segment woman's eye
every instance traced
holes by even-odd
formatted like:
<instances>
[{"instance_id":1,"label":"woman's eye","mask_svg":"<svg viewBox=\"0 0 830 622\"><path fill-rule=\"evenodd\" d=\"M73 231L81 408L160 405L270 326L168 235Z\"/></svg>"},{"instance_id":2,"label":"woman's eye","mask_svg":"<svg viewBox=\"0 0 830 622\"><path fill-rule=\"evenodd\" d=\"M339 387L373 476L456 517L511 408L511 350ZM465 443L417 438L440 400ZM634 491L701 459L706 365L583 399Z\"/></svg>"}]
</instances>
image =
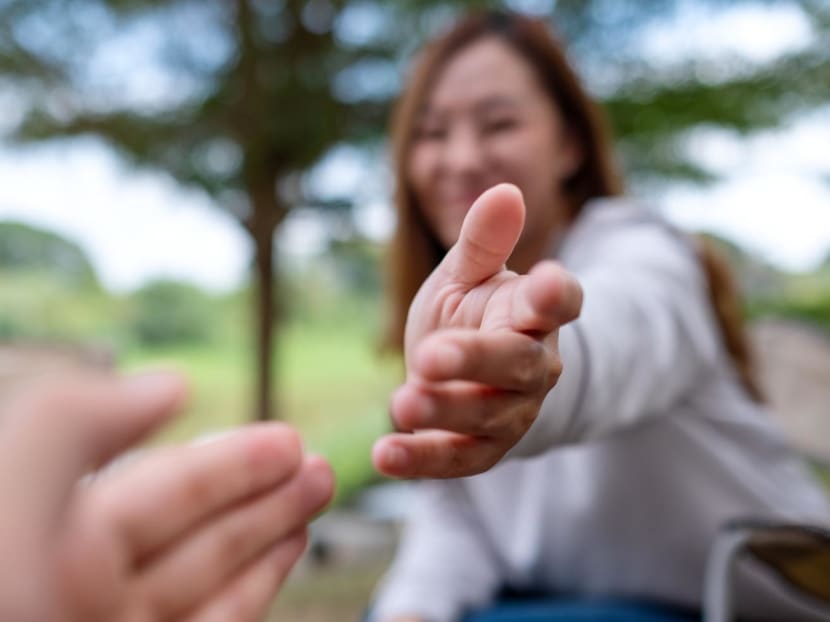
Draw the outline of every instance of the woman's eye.
<instances>
[{"instance_id":1,"label":"woman's eye","mask_svg":"<svg viewBox=\"0 0 830 622\"><path fill-rule=\"evenodd\" d=\"M416 132L416 140L437 141L442 140L446 137L447 133L445 128L438 126L425 126L417 128Z\"/></svg>"},{"instance_id":2,"label":"woman's eye","mask_svg":"<svg viewBox=\"0 0 830 622\"><path fill-rule=\"evenodd\" d=\"M514 129L518 126L517 120L510 118L504 118L502 119L496 119L488 121L483 124L483 129L485 133L497 133Z\"/></svg>"}]
</instances>

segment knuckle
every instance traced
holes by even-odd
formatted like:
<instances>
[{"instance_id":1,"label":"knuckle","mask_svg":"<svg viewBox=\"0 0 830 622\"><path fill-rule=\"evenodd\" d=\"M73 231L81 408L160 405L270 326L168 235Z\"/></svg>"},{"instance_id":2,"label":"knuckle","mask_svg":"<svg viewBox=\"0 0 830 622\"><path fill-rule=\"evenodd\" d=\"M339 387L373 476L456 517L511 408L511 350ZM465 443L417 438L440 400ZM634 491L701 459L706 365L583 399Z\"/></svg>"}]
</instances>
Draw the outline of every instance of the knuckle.
<instances>
[{"instance_id":1,"label":"knuckle","mask_svg":"<svg viewBox=\"0 0 830 622\"><path fill-rule=\"evenodd\" d=\"M493 415L493 407L491 401L485 398L480 398L476 403L474 418L475 422L474 427L479 433L486 436L491 436L498 421Z\"/></svg>"},{"instance_id":2,"label":"knuckle","mask_svg":"<svg viewBox=\"0 0 830 622\"><path fill-rule=\"evenodd\" d=\"M462 476L470 472L470 465L476 461L473 452L460 450L454 450L449 453L448 463L446 471L447 471L449 477L455 477Z\"/></svg>"},{"instance_id":3,"label":"knuckle","mask_svg":"<svg viewBox=\"0 0 830 622\"><path fill-rule=\"evenodd\" d=\"M492 414L488 414L481 417L479 425L480 433L483 436L490 438L502 436L506 427L501 418Z\"/></svg>"},{"instance_id":4,"label":"knuckle","mask_svg":"<svg viewBox=\"0 0 830 622\"><path fill-rule=\"evenodd\" d=\"M558 356L554 356L546 368L546 372L542 389L546 392L552 388L557 382L562 373L564 367L561 358Z\"/></svg>"},{"instance_id":5,"label":"knuckle","mask_svg":"<svg viewBox=\"0 0 830 622\"><path fill-rule=\"evenodd\" d=\"M215 542L213 553L215 567L221 568L234 566L236 562L249 546L250 540L250 536L247 532L247 530L235 528L227 528Z\"/></svg>"},{"instance_id":6,"label":"knuckle","mask_svg":"<svg viewBox=\"0 0 830 622\"><path fill-rule=\"evenodd\" d=\"M209 504L212 500L215 483L203 477L192 477L183 482L182 486L179 492L178 507L203 507Z\"/></svg>"},{"instance_id":7,"label":"knuckle","mask_svg":"<svg viewBox=\"0 0 830 622\"><path fill-rule=\"evenodd\" d=\"M545 377L545 373L542 365L543 355L543 348L541 344L535 341L529 341L516 356L510 370L511 379L514 385L520 388L527 389L534 389L543 384Z\"/></svg>"},{"instance_id":8,"label":"knuckle","mask_svg":"<svg viewBox=\"0 0 830 622\"><path fill-rule=\"evenodd\" d=\"M463 355L462 360L463 375L467 377L474 378L478 377L482 371L482 364L487 358L481 342L476 339L472 339L463 344L456 342L456 346Z\"/></svg>"}]
</instances>

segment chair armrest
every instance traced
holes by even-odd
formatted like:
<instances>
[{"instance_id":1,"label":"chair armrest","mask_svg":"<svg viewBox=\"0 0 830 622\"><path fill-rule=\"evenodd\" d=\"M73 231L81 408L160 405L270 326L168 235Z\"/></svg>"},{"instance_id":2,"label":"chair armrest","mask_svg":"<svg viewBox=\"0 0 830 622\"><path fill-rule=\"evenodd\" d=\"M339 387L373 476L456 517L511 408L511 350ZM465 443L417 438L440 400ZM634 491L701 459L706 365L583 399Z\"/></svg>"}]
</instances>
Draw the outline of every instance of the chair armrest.
<instances>
[{"instance_id":1,"label":"chair armrest","mask_svg":"<svg viewBox=\"0 0 830 622\"><path fill-rule=\"evenodd\" d=\"M718 535L711 549L707 563L704 590L704 622L731 622L733 618L734 600L733 588L734 572L738 560L747 556L761 563L781 582L812 605L830 607L830 530L815 525L758 520L742 520L728 523Z\"/></svg>"}]
</instances>

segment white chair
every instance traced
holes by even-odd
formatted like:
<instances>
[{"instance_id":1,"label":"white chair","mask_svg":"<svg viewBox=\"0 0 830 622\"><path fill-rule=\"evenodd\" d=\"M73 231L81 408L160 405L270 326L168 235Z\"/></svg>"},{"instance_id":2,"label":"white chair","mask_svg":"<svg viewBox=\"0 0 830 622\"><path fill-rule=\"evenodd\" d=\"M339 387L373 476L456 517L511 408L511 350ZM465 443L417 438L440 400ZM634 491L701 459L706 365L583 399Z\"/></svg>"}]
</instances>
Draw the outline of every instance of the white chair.
<instances>
[{"instance_id":1,"label":"white chair","mask_svg":"<svg viewBox=\"0 0 830 622\"><path fill-rule=\"evenodd\" d=\"M735 522L728 525L719 534L711 551L707 564L704 598L704 622L734 622L735 599L733 584L738 561L746 557L751 557L762 565L789 589L790 593L804 600L812 611L825 612L830 621L830 530L810 525L781 523L748 520Z\"/></svg>"},{"instance_id":2,"label":"white chair","mask_svg":"<svg viewBox=\"0 0 830 622\"><path fill-rule=\"evenodd\" d=\"M738 562L748 557L757 561L812 609L822 612L825 608L830 622L830 530L818 525L783 523L748 519L727 524L718 535L709 555L704 588L704 622L733 622L735 606L734 580ZM830 419L830 339L823 333L796 323L767 321L755 326L752 332L758 357L761 382L767 394L771 411L780 421L792 444L820 470L830 475Z\"/></svg>"}]
</instances>

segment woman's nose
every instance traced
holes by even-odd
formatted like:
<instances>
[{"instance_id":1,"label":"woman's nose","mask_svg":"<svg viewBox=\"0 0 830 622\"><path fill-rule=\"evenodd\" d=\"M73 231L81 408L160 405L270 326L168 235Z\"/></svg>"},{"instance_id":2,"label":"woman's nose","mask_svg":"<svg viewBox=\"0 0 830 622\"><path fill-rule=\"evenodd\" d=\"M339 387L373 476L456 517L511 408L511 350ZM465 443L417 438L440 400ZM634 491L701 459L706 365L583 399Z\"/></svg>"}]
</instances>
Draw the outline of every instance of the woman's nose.
<instances>
[{"instance_id":1,"label":"woman's nose","mask_svg":"<svg viewBox=\"0 0 830 622\"><path fill-rule=\"evenodd\" d=\"M482 165L482 151L480 142L476 133L472 128L464 127L459 127L450 132L443 154L443 163L447 170L456 173L471 173L478 172Z\"/></svg>"}]
</instances>

